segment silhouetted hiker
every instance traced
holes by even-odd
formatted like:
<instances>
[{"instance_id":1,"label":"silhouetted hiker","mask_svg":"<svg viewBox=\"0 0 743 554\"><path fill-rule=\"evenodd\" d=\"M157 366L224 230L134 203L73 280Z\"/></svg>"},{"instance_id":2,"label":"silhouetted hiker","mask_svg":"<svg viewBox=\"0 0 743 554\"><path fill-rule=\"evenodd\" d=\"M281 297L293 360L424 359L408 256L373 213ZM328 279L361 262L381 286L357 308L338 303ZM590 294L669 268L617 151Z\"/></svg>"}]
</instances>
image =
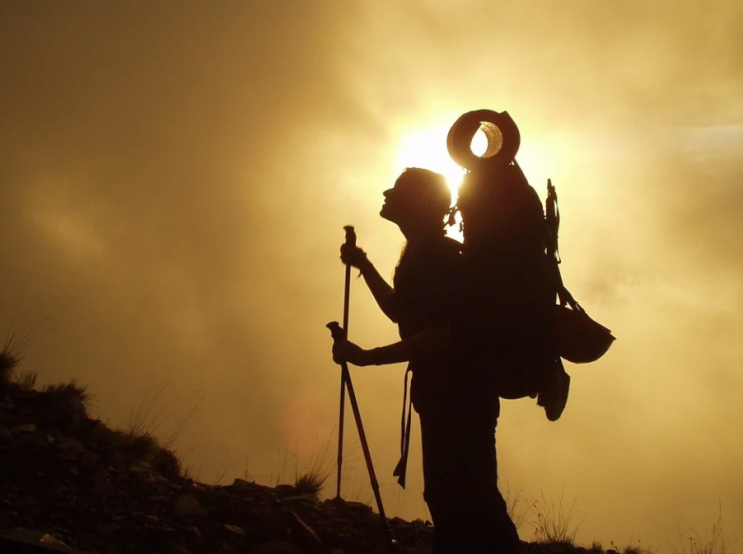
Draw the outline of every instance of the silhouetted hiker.
<instances>
[{"instance_id":1,"label":"silhouetted hiker","mask_svg":"<svg viewBox=\"0 0 743 554\"><path fill-rule=\"evenodd\" d=\"M407 361L408 372L412 372L411 401L420 417L421 427L425 497L434 525L433 554L515 553L520 550L517 531L506 510L506 504L497 487L497 469L495 445L495 430L500 403L486 375L477 374L467 363L467 353L458 348L456 319L462 317L460 302L464 277L460 243L445 236L444 223L451 201L451 194L443 176L425 169L409 168L400 175L393 188L384 192L385 200L380 216L398 225L408 241L395 272L393 289L381 276L359 247L344 245L341 249L341 261L359 268L382 311L399 326L400 342L367 351L348 341L334 344L333 353L336 362L346 361L358 366L390 364ZM404 488L410 429L410 412L404 399L402 457L394 473Z\"/></svg>"}]
</instances>

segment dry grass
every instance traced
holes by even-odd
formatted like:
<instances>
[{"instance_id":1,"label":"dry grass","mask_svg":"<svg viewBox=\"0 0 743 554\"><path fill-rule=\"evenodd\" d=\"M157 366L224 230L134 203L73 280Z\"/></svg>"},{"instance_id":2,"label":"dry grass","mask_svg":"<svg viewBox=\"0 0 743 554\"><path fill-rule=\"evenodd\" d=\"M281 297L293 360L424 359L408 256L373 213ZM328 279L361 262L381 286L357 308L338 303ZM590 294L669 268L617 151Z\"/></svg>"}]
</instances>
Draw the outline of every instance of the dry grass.
<instances>
[{"instance_id":1,"label":"dry grass","mask_svg":"<svg viewBox=\"0 0 743 554\"><path fill-rule=\"evenodd\" d=\"M582 521L575 524L574 519L577 514L575 510L575 498L569 508L564 506L562 495L557 505L553 502L546 499L543 493L540 498L534 502L534 511L536 515L535 538L536 542L569 545L573 545L578 530Z\"/></svg>"},{"instance_id":2,"label":"dry grass","mask_svg":"<svg viewBox=\"0 0 743 554\"><path fill-rule=\"evenodd\" d=\"M173 451L162 446L156 437L147 432L138 434L128 431L111 429L101 424L95 430L96 441L110 445L119 450L129 462L138 461L146 462L156 471L165 477L171 477L183 476L183 470L180 459Z\"/></svg>"},{"instance_id":3,"label":"dry grass","mask_svg":"<svg viewBox=\"0 0 743 554\"><path fill-rule=\"evenodd\" d=\"M14 376L13 381L18 387L21 390L25 391L29 391L34 390L35 385L38 377L37 373L29 370L22 370Z\"/></svg>"},{"instance_id":4,"label":"dry grass","mask_svg":"<svg viewBox=\"0 0 743 554\"><path fill-rule=\"evenodd\" d=\"M153 375L149 375L141 401L133 406L126 428L127 432L134 435L155 434L161 437L161 445L170 449L177 439L193 421L200 411L204 398L203 394L198 391L174 406L162 400L171 383L169 370L158 384ZM189 407L187 412L181 418L175 418L175 414L179 413L196 395L200 395L199 399ZM171 421L168 426L161 430L167 421Z\"/></svg>"},{"instance_id":5,"label":"dry grass","mask_svg":"<svg viewBox=\"0 0 743 554\"><path fill-rule=\"evenodd\" d=\"M50 395L72 398L78 401L82 408L86 409L92 397L91 393L87 391L87 385L79 385L76 379L72 379L67 383L49 384L44 387L43 391Z\"/></svg>"},{"instance_id":6,"label":"dry grass","mask_svg":"<svg viewBox=\"0 0 743 554\"><path fill-rule=\"evenodd\" d=\"M295 475L294 486L298 493L318 496L323 489L332 471L333 465L333 448L331 442L331 437L315 449L308 465L300 474L296 465L295 467Z\"/></svg>"},{"instance_id":7,"label":"dry grass","mask_svg":"<svg viewBox=\"0 0 743 554\"><path fill-rule=\"evenodd\" d=\"M517 529L520 529L525 522L535 527L531 519L534 512L535 506L534 500L524 497L522 489L518 489L513 493L507 483L506 494L503 496L507 506L507 510L510 517Z\"/></svg>"},{"instance_id":8,"label":"dry grass","mask_svg":"<svg viewBox=\"0 0 743 554\"><path fill-rule=\"evenodd\" d=\"M295 481L294 486L298 493L303 494L308 494L318 496L325 484L330 474L317 469L311 469L298 476Z\"/></svg>"},{"instance_id":9,"label":"dry grass","mask_svg":"<svg viewBox=\"0 0 743 554\"><path fill-rule=\"evenodd\" d=\"M711 532L702 537L696 530L689 528L690 533L686 535L682 534L679 537L683 554L724 554L726 551L726 545L724 539L722 515L722 509L721 504L719 506L718 519L712 527Z\"/></svg>"}]
</instances>

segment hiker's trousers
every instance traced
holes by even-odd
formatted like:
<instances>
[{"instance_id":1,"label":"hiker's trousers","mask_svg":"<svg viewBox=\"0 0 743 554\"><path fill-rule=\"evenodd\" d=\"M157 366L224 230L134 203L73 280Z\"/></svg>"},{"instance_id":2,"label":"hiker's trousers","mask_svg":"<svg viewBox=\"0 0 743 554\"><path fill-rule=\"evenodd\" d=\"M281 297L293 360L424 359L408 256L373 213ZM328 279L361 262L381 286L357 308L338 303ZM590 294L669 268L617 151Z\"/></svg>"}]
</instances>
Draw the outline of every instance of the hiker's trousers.
<instances>
[{"instance_id":1,"label":"hiker's trousers","mask_svg":"<svg viewBox=\"0 0 743 554\"><path fill-rule=\"evenodd\" d=\"M496 410L470 402L468 405L420 414L424 479L424 495L434 524L434 540L432 554L514 554L521 551L517 529L507 513L506 504L497 486L497 467L495 441Z\"/></svg>"}]
</instances>

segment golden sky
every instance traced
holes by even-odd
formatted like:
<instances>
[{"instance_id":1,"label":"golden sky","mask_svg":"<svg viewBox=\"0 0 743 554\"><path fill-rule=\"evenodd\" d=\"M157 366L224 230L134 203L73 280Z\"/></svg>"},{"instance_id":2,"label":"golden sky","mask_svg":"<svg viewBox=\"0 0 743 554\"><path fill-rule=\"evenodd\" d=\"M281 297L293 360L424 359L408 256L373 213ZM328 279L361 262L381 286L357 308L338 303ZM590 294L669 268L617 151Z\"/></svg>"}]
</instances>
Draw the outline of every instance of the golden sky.
<instances>
[{"instance_id":1,"label":"golden sky","mask_svg":"<svg viewBox=\"0 0 743 554\"><path fill-rule=\"evenodd\" d=\"M743 449L739 429L742 418L743 237L743 5L735 1L516 1L258 0L250 2L3 2L0 11L0 290L2 324L34 327L25 367L37 370L42 384L77 377L95 396L96 415L123 427L153 377L171 383L159 399L177 421L202 397L198 417L175 443L200 480L229 482L246 471L261 482L293 477L295 453L299 470L328 439L332 466L340 374L329 358L331 340L324 323L342 316L343 268L337 258L345 224L355 224L361 246L390 278L403 241L397 229L377 216L383 192L406 165L449 170L444 141L450 125L464 112L482 107L509 112L522 130L519 163L543 198L549 176L558 188L562 211L561 245L564 281L591 315L614 330L619 341L596 365L567 367L573 379L569 404L560 421L551 424L531 400L505 403L497 437L502 488L576 504L579 541L670 547L693 527L703 536L716 520L721 503L726 539L734 552L743 547ZM352 369L354 381L388 513L425 518L416 428L408 489L400 493L391 475L397 456L403 366ZM353 283L350 337L368 348L395 340L396 328L382 317L360 280ZM348 411L345 497L371 500L363 462Z\"/></svg>"}]
</instances>

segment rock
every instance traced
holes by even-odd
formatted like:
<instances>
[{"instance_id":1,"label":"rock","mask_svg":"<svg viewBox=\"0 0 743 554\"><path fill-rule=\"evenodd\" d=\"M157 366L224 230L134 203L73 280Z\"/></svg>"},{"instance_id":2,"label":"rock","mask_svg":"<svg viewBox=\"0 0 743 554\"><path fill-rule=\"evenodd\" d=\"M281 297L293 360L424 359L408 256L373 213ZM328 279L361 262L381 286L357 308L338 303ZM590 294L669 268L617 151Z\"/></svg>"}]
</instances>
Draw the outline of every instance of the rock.
<instances>
[{"instance_id":1,"label":"rock","mask_svg":"<svg viewBox=\"0 0 743 554\"><path fill-rule=\"evenodd\" d=\"M107 466L112 468L115 471L119 473L125 473L127 469L126 464L124 457L121 453L117 452L112 452L105 456L105 462Z\"/></svg>"},{"instance_id":2,"label":"rock","mask_svg":"<svg viewBox=\"0 0 743 554\"><path fill-rule=\"evenodd\" d=\"M111 483L107 472L104 468L100 468L94 475L91 490L94 494L103 495L110 495L115 490Z\"/></svg>"},{"instance_id":3,"label":"rock","mask_svg":"<svg viewBox=\"0 0 743 554\"><path fill-rule=\"evenodd\" d=\"M98 453L93 453L89 452L84 454L82 458L80 467L81 471L88 472L92 470L96 465L100 456Z\"/></svg>"},{"instance_id":4,"label":"rock","mask_svg":"<svg viewBox=\"0 0 743 554\"><path fill-rule=\"evenodd\" d=\"M379 554L386 551L377 515L370 506L356 502L319 502L312 494L301 494L295 487L285 484L274 488L238 477L230 486L209 485L174 475L159 475L148 463L131 459L133 454L121 439L124 432L108 429L105 423L88 419L83 410L80 429L64 431L65 421L49 409L50 397L39 391L14 391L6 404L13 409L0 410L0 480L4 484L0 502L0 528L38 529L34 536L36 545L45 534L81 552L121 553L160 552L166 554L249 554ZM413 524L393 517L391 532L405 554L422 553L421 547L430 543L432 530L419 522Z\"/></svg>"},{"instance_id":5,"label":"rock","mask_svg":"<svg viewBox=\"0 0 743 554\"><path fill-rule=\"evenodd\" d=\"M243 536L244 536L244 531L241 527L228 524L224 524L224 528L229 531L238 535Z\"/></svg>"},{"instance_id":6,"label":"rock","mask_svg":"<svg viewBox=\"0 0 743 554\"><path fill-rule=\"evenodd\" d=\"M38 540L42 544L46 544L51 546L65 548L69 548L67 544L51 535L51 534L46 533Z\"/></svg>"},{"instance_id":7,"label":"rock","mask_svg":"<svg viewBox=\"0 0 743 554\"><path fill-rule=\"evenodd\" d=\"M192 554L189 550L183 546L172 540L168 540L165 546L166 550L168 554Z\"/></svg>"},{"instance_id":8,"label":"rock","mask_svg":"<svg viewBox=\"0 0 743 554\"><path fill-rule=\"evenodd\" d=\"M26 433L35 433L37 428L36 424L30 423L25 424L21 424L16 426L11 430L13 434Z\"/></svg>"},{"instance_id":9,"label":"rock","mask_svg":"<svg viewBox=\"0 0 743 554\"><path fill-rule=\"evenodd\" d=\"M303 552L318 553L322 550L322 544L318 536L315 531L292 510L288 510L292 532L294 537L301 548Z\"/></svg>"},{"instance_id":10,"label":"rock","mask_svg":"<svg viewBox=\"0 0 743 554\"><path fill-rule=\"evenodd\" d=\"M290 542L286 541L270 541L260 545L260 546L253 550L253 554L303 554L301 550L297 546Z\"/></svg>"},{"instance_id":11,"label":"rock","mask_svg":"<svg viewBox=\"0 0 743 554\"><path fill-rule=\"evenodd\" d=\"M114 524L106 524L100 527L101 534L102 533L105 535L110 535L115 533L121 529L121 526Z\"/></svg>"},{"instance_id":12,"label":"rock","mask_svg":"<svg viewBox=\"0 0 743 554\"><path fill-rule=\"evenodd\" d=\"M173 510L176 516L181 517L198 517L207 515L206 511L196 498L191 494L185 494L177 497L174 502L173 506Z\"/></svg>"},{"instance_id":13,"label":"rock","mask_svg":"<svg viewBox=\"0 0 743 554\"><path fill-rule=\"evenodd\" d=\"M313 495L307 494L303 494L296 496L291 496L281 499L281 502L285 504L292 505L301 504L309 506L314 506L319 504L318 498Z\"/></svg>"},{"instance_id":14,"label":"rock","mask_svg":"<svg viewBox=\"0 0 743 554\"><path fill-rule=\"evenodd\" d=\"M286 484L278 484L274 489L277 494L284 496L292 496L296 495L296 490L293 486Z\"/></svg>"},{"instance_id":15,"label":"rock","mask_svg":"<svg viewBox=\"0 0 743 554\"><path fill-rule=\"evenodd\" d=\"M18 440L22 445L27 446L35 446L42 447L49 446L49 443L45 435L34 432L25 432L20 434L19 435Z\"/></svg>"},{"instance_id":16,"label":"rock","mask_svg":"<svg viewBox=\"0 0 743 554\"><path fill-rule=\"evenodd\" d=\"M61 435L56 440L56 446L61 450L77 458L83 458L88 452L87 450L80 441L72 437Z\"/></svg>"}]
</instances>

